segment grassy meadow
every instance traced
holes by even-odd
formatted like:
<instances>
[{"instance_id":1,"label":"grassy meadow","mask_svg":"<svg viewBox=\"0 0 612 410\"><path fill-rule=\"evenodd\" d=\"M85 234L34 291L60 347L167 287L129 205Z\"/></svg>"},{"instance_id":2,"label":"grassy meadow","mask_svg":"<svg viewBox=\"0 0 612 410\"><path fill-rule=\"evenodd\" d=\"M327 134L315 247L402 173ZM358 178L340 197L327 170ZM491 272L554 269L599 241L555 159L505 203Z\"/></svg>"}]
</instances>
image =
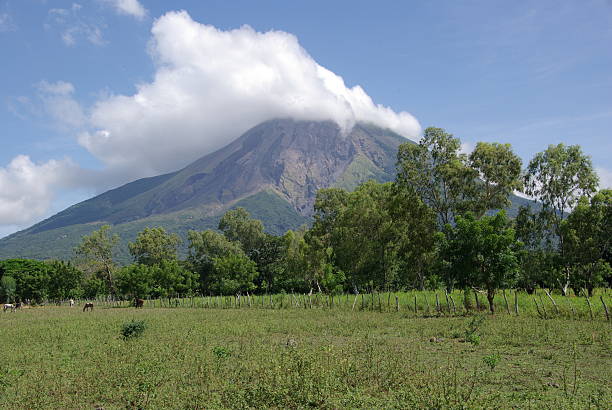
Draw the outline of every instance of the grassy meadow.
<instances>
[{"instance_id":1,"label":"grassy meadow","mask_svg":"<svg viewBox=\"0 0 612 410\"><path fill-rule=\"evenodd\" d=\"M5 408L322 408L606 408L612 401L612 327L604 316L571 318L561 315L544 319L535 314L510 315L500 310L497 314L453 315L443 313L417 316L408 309L384 311L353 308L350 298L346 308L279 309L259 308L192 308L148 307L141 309L97 306L93 312L82 312L81 307L52 306L24 309L15 313L0 312L0 407ZM122 324L134 320L143 320L147 326L141 337L124 340L120 332Z\"/></svg>"}]
</instances>

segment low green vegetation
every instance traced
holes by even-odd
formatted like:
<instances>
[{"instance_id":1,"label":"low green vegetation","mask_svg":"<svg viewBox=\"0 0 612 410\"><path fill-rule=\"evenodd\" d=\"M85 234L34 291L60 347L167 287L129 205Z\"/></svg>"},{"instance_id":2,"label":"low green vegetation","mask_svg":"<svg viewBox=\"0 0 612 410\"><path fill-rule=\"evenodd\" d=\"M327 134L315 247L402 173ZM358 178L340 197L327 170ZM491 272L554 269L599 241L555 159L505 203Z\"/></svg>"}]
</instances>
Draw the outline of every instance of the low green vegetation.
<instances>
[{"instance_id":1,"label":"low green vegetation","mask_svg":"<svg viewBox=\"0 0 612 410\"><path fill-rule=\"evenodd\" d=\"M92 313L65 306L24 309L20 312L0 314L0 397L14 408L411 408L607 408L612 400L611 328L600 320L539 319L533 316L488 315L416 318L405 312L352 311L348 309L202 309L182 308L170 309L96 308ZM132 321L146 321L147 328L140 337L125 342L117 329Z\"/></svg>"}]
</instances>

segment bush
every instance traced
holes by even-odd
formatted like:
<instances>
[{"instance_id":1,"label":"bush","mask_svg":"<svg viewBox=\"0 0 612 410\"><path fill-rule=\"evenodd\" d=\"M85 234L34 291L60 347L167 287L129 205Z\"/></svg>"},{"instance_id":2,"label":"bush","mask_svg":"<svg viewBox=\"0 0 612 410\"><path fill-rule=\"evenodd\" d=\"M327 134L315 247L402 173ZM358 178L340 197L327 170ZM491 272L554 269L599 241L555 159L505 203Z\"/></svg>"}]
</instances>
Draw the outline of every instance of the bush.
<instances>
[{"instance_id":1,"label":"bush","mask_svg":"<svg viewBox=\"0 0 612 410\"><path fill-rule=\"evenodd\" d=\"M139 321L133 320L132 321L124 323L121 328L121 333L124 340L127 340L133 338L140 337L143 333L146 328L146 322L142 320Z\"/></svg>"}]
</instances>

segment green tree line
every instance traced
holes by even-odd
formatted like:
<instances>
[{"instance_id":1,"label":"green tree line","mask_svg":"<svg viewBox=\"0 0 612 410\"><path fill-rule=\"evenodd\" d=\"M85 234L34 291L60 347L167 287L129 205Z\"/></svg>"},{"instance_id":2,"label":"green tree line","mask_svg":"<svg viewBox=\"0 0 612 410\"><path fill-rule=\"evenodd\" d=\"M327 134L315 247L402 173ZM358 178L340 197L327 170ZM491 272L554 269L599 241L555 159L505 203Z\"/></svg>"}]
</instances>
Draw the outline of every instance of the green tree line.
<instances>
[{"instance_id":1,"label":"green tree line","mask_svg":"<svg viewBox=\"0 0 612 410\"><path fill-rule=\"evenodd\" d=\"M119 239L107 225L81 239L72 262L52 261L7 260L0 262L0 296L7 300L28 299L38 300L109 295L124 297L162 297L174 294L231 294L293 292L322 292L331 293L434 288L477 290L485 292L493 311L493 299L498 288L520 287L530 292L539 287L592 294L596 287L609 286L611 280L612 190L597 191L598 179L590 160L578 146L552 145L534 157L525 168L509 144L480 142L469 155L461 152L461 141L443 129L429 127L418 144L407 142L400 146L397 155L397 175L394 181L385 183L367 181L351 192L338 188L321 189L317 193L313 211L313 224L278 236L267 234L261 221L253 219L245 209L238 208L225 212L216 230L190 231L187 237L187 256L179 258L180 237L159 227L144 229L128 247L134 263L121 267L114 262L113 255ZM533 207L521 207L513 220L502 209L509 207L512 192L522 192L534 199Z\"/></svg>"}]
</instances>

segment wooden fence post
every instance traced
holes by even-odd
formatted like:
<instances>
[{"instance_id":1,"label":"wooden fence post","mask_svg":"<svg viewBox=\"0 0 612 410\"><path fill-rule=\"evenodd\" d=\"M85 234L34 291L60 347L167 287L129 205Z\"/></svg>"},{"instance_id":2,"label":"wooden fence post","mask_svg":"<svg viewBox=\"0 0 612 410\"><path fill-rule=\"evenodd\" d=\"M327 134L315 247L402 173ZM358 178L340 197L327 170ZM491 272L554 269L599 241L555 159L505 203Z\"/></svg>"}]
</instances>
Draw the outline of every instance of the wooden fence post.
<instances>
[{"instance_id":1,"label":"wooden fence post","mask_svg":"<svg viewBox=\"0 0 612 410\"><path fill-rule=\"evenodd\" d=\"M519 291L515 290L515 293L514 306L515 313L518 317L519 313L518 298L518 292Z\"/></svg>"},{"instance_id":2,"label":"wooden fence post","mask_svg":"<svg viewBox=\"0 0 612 410\"><path fill-rule=\"evenodd\" d=\"M604 301L603 295L600 295L600 299L604 308L605 313L607 321L609 321L610 320L609 313L608 309Z\"/></svg>"},{"instance_id":3,"label":"wooden fence post","mask_svg":"<svg viewBox=\"0 0 612 410\"><path fill-rule=\"evenodd\" d=\"M545 292L548 297L551 301L554 307L557 314L560 314L559 309L556 303L552 297L548 290L544 289Z\"/></svg>"},{"instance_id":4,"label":"wooden fence post","mask_svg":"<svg viewBox=\"0 0 612 410\"><path fill-rule=\"evenodd\" d=\"M503 289L503 297L504 299L507 312L509 315L511 314L508 301L506 295L505 289Z\"/></svg>"},{"instance_id":5,"label":"wooden fence post","mask_svg":"<svg viewBox=\"0 0 612 410\"><path fill-rule=\"evenodd\" d=\"M589 308L591 320L595 319L594 318L594 316L592 308L590 301L588 297L588 294L585 290L585 297Z\"/></svg>"}]
</instances>

